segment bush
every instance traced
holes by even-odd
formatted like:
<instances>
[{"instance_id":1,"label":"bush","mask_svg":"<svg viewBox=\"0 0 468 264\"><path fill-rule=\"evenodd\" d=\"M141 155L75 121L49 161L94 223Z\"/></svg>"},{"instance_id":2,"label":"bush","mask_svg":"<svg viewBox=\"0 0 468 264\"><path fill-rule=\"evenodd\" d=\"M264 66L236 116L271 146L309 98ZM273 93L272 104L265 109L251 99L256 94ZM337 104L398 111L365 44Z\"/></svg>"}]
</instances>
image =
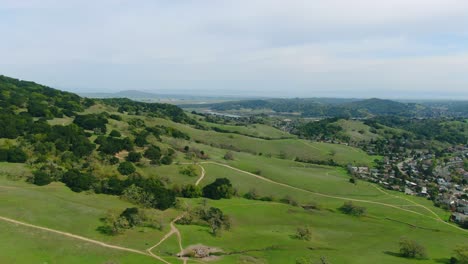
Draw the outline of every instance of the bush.
<instances>
[{"instance_id":1,"label":"bush","mask_svg":"<svg viewBox=\"0 0 468 264\"><path fill-rule=\"evenodd\" d=\"M121 133L120 132L116 130L112 130L109 135L111 137L121 137Z\"/></svg>"},{"instance_id":2,"label":"bush","mask_svg":"<svg viewBox=\"0 0 468 264\"><path fill-rule=\"evenodd\" d=\"M168 165L172 164L173 160L172 156L166 155L162 157L160 161L162 163L160 164Z\"/></svg>"},{"instance_id":3,"label":"bush","mask_svg":"<svg viewBox=\"0 0 468 264\"><path fill-rule=\"evenodd\" d=\"M415 241L406 238L402 238L399 243L401 256L408 258L422 258L426 257L426 251L424 247Z\"/></svg>"},{"instance_id":4,"label":"bush","mask_svg":"<svg viewBox=\"0 0 468 264\"><path fill-rule=\"evenodd\" d=\"M456 258L455 256L456 262L454 263L464 264L468 264L468 245L462 245L460 246L459 246L454 250L455 254Z\"/></svg>"},{"instance_id":5,"label":"bush","mask_svg":"<svg viewBox=\"0 0 468 264\"><path fill-rule=\"evenodd\" d=\"M114 156L113 156L109 158L109 163L112 165L118 164L120 160L116 157Z\"/></svg>"},{"instance_id":6,"label":"bush","mask_svg":"<svg viewBox=\"0 0 468 264\"><path fill-rule=\"evenodd\" d=\"M352 202L346 202L338 209L341 211L346 214L352 215L355 216L361 216L366 214L366 209L367 208L354 205Z\"/></svg>"},{"instance_id":7,"label":"bush","mask_svg":"<svg viewBox=\"0 0 468 264\"><path fill-rule=\"evenodd\" d=\"M190 184L188 185L184 185L186 186L182 187L181 193L183 197L188 198L197 198L202 196L202 192L200 188L197 186Z\"/></svg>"},{"instance_id":8,"label":"bush","mask_svg":"<svg viewBox=\"0 0 468 264\"><path fill-rule=\"evenodd\" d=\"M309 228L307 227L298 227L296 233L296 238L300 239L301 240L305 240L309 241L311 238L311 232Z\"/></svg>"},{"instance_id":9,"label":"bush","mask_svg":"<svg viewBox=\"0 0 468 264\"><path fill-rule=\"evenodd\" d=\"M129 152L128 156L126 158L127 161L132 162L138 162L140 161L142 157L141 153L135 152L131 151L133 152Z\"/></svg>"},{"instance_id":10,"label":"bush","mask_svg":"<svg viewBox=\"0 0 468 264\"><path fill-rule=\"evenodd\" d=\"M45 172L41 171L37 171L33 173L33 176L32 183L36 185L41 186L47 185L52 182L52 177L51 179L50 175Z\"/></svg>"},{"instance_id":11,"label":"bush","mask_svg":"<svg viewBox=\"0 0 468 264\"><path fill-rule=\"evenodd\" d=\"M22 163L26 162L27 158L27 154L20 148L12 148L14 149L9 149L7 155L7 161L13 163Z\"/></svg>"},{"instance_id":12,"label":"bush","mask_svg":"<svg viewBox=\"0 0 468 264\"><path fill-rule=\"evenodd\" d=\"M227 160L234 160L234 156L232 152L230 151L229 151L224 155L224 159Z\"/></svg>"},{"instance_id":13,"label":"bush","mask_svg":"<svg viewBox=\"0 0 468 264\"><path fill-rule=\"evenodd\" d=\"M128 161L126 161L121 163L120 163L118 167L118 171L123 175L128 175L133 173L137 170L136 169L132 163Z\"/></svg>"},{"instance_id":14,"label":"bush","mask_svg":"<svg viewBox=\"0 0 468 264\"><path fill-rule=\"evenodd\" d=\"M144 153L144 157L145 157L151 160L159 160L161 156L161 151L159 147L155 146L150 146Z\"/></svg>"},{"instance_id":15,"label":"bush","mask_svg":"<svg viewBox=\"0 0 468 264\"><path fill-rule=\"evenodd\" d=\"M75 169L73 169L68 171L64 174L62 178L62 182L66 184L72 191L79 192L89 190L92 186L97 180L95 177L89 174L85 174Z\"/></svg>"},{"instance_id":16,"label":"bush","mask_svg":"<svg viewBox=\"0 0 468 264\"><path fill-rule=\"evenodd\" d=\"M192 177L194 177L198 176L196 167L193 165L189 165L186 167L184 167L179 170L179 173L185 175Z\"/></svg>"}]
</instances>

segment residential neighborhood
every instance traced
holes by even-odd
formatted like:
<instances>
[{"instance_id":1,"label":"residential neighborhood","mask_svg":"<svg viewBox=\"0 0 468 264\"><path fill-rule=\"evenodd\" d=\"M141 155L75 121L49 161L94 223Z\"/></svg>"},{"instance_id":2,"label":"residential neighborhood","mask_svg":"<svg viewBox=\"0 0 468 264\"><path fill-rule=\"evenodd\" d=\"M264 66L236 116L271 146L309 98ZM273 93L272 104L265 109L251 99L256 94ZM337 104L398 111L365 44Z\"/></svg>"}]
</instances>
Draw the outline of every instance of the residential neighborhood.
<instances>
[{"instance_id":1,"label":"residential neighborhood","mask_svg":"<svg viewBox=\"0 0 468 264\"><path fill-rule=\"evenodd\" d=\"M427 151L415 152L411 154L400 153L383 157L382 161L377 164L376 168L353 166L348 166L349 172L355 177L378 184L386 189L403 192L408 195L419 196L432 200L436 206L443 208L452 212L451 221L464 225L468 222L468 170L467 166L468 152L468 145L452 146L444 150L444 157L439 157Z\"/></svg>"}]
</instances>

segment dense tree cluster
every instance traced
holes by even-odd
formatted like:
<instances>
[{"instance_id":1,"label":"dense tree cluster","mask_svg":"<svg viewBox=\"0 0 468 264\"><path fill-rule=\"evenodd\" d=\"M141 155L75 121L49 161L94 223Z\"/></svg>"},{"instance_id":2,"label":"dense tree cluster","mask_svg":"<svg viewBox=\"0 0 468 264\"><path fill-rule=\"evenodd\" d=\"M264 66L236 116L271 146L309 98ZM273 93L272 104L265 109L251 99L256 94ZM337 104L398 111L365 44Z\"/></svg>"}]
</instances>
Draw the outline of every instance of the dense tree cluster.
<instances>
[{"instance_id":1,"label":"dense tree cluster","mask_svg":"<svg viewBox=\"0 0 468 264\"><path fill-rule=\"evenodd\" d=\"M74 120L74 123L86 130L92 130L96 132L98 134L104 134L107 132L106 125L108 122L107 118L102 114L89 114L85 115L77 115Z\"/></svg>"},{"instance_id":2,"label":"dense tree cluster","mask_svg":"<svg viewBox=\"0 0 468 264\"><path fill-rule=\"evenodd\" d=\"M193 210L189 211L186 215L177 221L178 224L189 225L193 224L194 225L208 226L212 235L219 235L222 230L229 230L231 227L231 220L229 216L223 213L221 209L213 207L208 208L204 207L198 207Z\"/></svg>"},{"instance_id":3,"label":"dense tree cluster","mask_svg":"<svg viewBox=\"0 0 468 264\"><path fill-rule=\"evenodd\" d=\"M229 179L225 178L217 178L213 183L206 185L203 189L203 196L211 199L218 200L223 198L228 199L232 197L234 195L235 191Z\"/></svg>"},{"instance_id":4,"label":"dense tree cluster","mask_svg":"<svg viewBox=\"0 0 468 264\"><path fill-rule=\"evenodd\" d=\"M5 162L18 163L22 163L26 162L27 158L28 158L26 153L19 147L11 147L13 148L5 149L0 149L0 162Z\"/></svg>"},{"instance_id":5,"label":"dense tree cluster","mask_svg":"<svg viewBox=\"0 0 468 264\"><path fill-rule=\"evenodd\" d=\"M366 123L369 125L377 126L380 124L391 127L403 129L413 134L417 139L432 140L437 140L442 142L446 142L454 144L466 144L468 138L465 131L468 130L468 123L462 121L460 122L450 122L451 119L437 119L433 118L429 119L412 119L399 116L390 116L388 117L377 117Z\"/></svg>"},{"instance_id":6,"label":"dense tree cluster","mask_svg":"<svg viewBox=\"0 0 468 264\"><path fill-rule=\"evenodd\" d=\"M147 114L154 117L168 118L176 122L185 123L194 123L194 120L190 118L186 115L182 109L174 105L168 104L152 103L148 103L133 101L129 99L121 98L113 98L111 99L101 99L102 102L111 106L117 107L119 112L123 113L127 113L133 115L138 115Z\"/></svg>"},{"instance_id":7,"label":"dense tree cluster","mask_svg":"<svg viewBox=\"0 0 468 264\"><path fill-rule=\"evenodd\" d=\"M63 115L72 116L76 112L83 110L85 106L89 106L93 104L93 101L89 99L83 99L75 94L61 91L31 82L15 79L0 75L0 108L1 112L13 111L20 109L26 109L28 114L33 117L47 117L45 118L62 117Z\"/></svg>"},{"instance_id":8,"label":"dense tree cluster","mask_svg":"<svg viewBox=\"0 0 468 264\"><path fill-rule=\"evenodd\" d=\"M105 225L98 228L98 230L105 234L112 235L122 234L125 230L140 226L155 228L161 230L163 225L158 221L147 214L144 210L134 207L131 208L127 208L119 214L109 213L104 220L105 221Z\"/></svg>"},{"instance_id":9,"label":"dense tree cluster","mask_svg":"<svg viewBox=\"0 0 468 264\"><path fill-rule=\"evenodd\" d=\"M326 118L328 119L323 119L319 121L313 121L300 125L295 128L295 133L299 135L307 138L320 139L327 139L331 138L336 137L338 132L342 131L342 128L334 122L338 121L338 118Z\"/></svg>"},{"instance_id":10,"label":"dense tree cluster","mask_svg":"<svg viewBox=\"0 0 468 264\"><path fill-rule=\"evenodd\" d=\"M113 155L123 150L132 151L134 147L132 140L128 137L124 138L109 137L103 136L98 136L94 142L100 145L98 149L98 151L102 152L104 154Z\"/></svg>"}]
</instances>

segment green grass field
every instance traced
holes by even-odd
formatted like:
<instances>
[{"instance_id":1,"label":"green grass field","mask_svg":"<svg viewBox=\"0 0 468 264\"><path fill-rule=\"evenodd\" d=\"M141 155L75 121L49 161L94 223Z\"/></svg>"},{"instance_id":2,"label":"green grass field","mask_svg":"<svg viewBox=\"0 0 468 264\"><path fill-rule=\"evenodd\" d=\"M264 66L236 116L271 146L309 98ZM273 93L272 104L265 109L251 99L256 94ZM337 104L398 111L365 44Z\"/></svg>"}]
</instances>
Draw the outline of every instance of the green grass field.
<instances>
[{"instance_id":1,"label":"green grass field","mask_svg":"<svg viewBox=\"0 0 468 264\"><path fill-rule=\"evenodd\" d=\"M181 242L184 247L201 244L222 249L226 254L210 263L294 263L300 257L312 258L314 264L324 257L331 263L447 263L457 245L468 243L468 233L442 220L448 220L448 213L434 206L426 199L380 189L375 185L362 181L352 184L343 168L294 162L295 157L312 160L327 160L331 158L341 163L371 164L375 158L358 149L343 145L322 143L296 139L265 140L239 134L200 130L163 119L143 117L147 126L160 125L175 127L191 135L190 141L162 136L162 143L150 136L149 141L164 148L182 149L185 145L208 153L209 160L197 160L198 177L183 176L179 170L193 161L186 158L184 153L177 153L174 165L154 166L144 162L136 167L139 174L146 176L163 177L170 186L194 184L205 168L206 174L200 183L202 187L221 177L229 178L240 196L229 200L207 201L208 205L222 209L232 219L232 229L213 237L206 226L188 225L176 225L182 236ZM31 168L24 164L0 163L0 216L31 224L77 235L112 245L129 248L143 252L161 240L170 230L170 222L184 212L180 209L151 210L163 224L163 230L137 227L117 236L111 236L100 233L97 228L103 225L101 219L110 211L119 212L134 205L114 196L82 192L77 194L58 182L40 187L24 182L31 173ZM62 235L1 220L0 225L0 263L164 263L150 256L105 247ZM416 240L427 248L428 258L420 260L409 260L398 256L398 242L402 236ZM180 251L177 238L174 234L151 251L170 263L184 263L174 255ZM258 129L258 135L282 137L282 132L263 125L240 127L223 126L222 129L239 129L234 131L250 135ZM367 209L366 216L354 217L340 213L339 208L347 200ZM103 176L116 174L116 165L96 164L96 172ZM130 127L124 122L111 120L107 130L116 129L130 136ZM297 227L308 227L312 233L310 242L294 238ZM240 197L253 189L261 196L273 197L273 201L246 200ZM302 205L315 204L319 209L306 210L299 206L290 206L279 201L287 196ZM114 113L113 109L95 105L86 113L98 113L103 110ZM203 203L203 199L181 199L192 208ZM240 151L233 151L234 160L226 161L222 157L232 147ZM353 122L345 124L354 132L363 128ZM56 119L50 122L59 124L65 121ZM136 117L121 115L127 120ZM201 263L198 259L187 263Z\"/></svg>"}]
</instances>

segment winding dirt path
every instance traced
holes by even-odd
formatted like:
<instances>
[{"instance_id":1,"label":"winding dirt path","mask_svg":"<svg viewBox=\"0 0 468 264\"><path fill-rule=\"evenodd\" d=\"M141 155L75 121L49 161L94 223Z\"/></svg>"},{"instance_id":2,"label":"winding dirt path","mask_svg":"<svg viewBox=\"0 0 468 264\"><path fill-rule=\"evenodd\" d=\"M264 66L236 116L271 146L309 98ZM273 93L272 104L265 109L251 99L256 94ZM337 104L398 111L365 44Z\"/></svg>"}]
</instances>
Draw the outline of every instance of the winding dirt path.
<instances>
[{"instance_id":1,"label":"winding dirt path","mask_svg":"<svg viewBox=\"0 0 468 264\"><path fill-rule=\"evenodd\" d=\"M24 226L45 231L53 233L76 239L90 243L109 248L122 251L125 251L138 254L147 256L152 257L164 263L171 264L160 257L154 254L149 254L143 251L135 249L119 246L109 244L99 241L88 238L74 234L53 229L35 225L16 220L9 218L0 216L0 220L1 220L15 224Z\"/></svg>"},{"instance_id":2,"label":"winding dirt path","mask_svg":"<svg viewBox=\"0 0 468 264\"><path fill-rule=\"evenodd\" d=\"M170 237L175 234L177 238L180 251L178 254L179 258L182 260L184 264L188 262L188 258L184 257L180 257L183 252L184 249L182 243L182 236L180 232L175 225L175 221L176 222L180 219L185 216L185 212L180 215L170 222L170 231L159 241L154 245L146 250L148 254L153 255L152 250L160 245L166 240ZM205 171L204 167L199 164L197 164L201 169L201 174L200 176L195 183L195 186L198 186L203 179L204 179L206 171Z\"/></svg>"},{"instance_id":3,"label":"winding dirt path","mask_svg":"<svg viewBox=\"0 0 468 264\"><path fill-rule=\"evenodd\" d=\"M408 200L410 202L416 205L416 206L423 207L436 216L437 217L432 217L427 215L400 207L396 205L388 204L380 202L358 199L329 195L308 190L300 188L283 183L277 182L267 178L230 166L229 165L211 161L206 162L200 162L200 164L212 164L228 168L251 176L267 182L285 187L296 190L313 194L319 196L336 199L348 201L360 202L364 203L380 205L415 214L430 218L445 224L462 231L468 232L468 230L463 229L457 226L451 224L444 221L434 212L428 208L415 202ZM391 195L382 190L381 191L389 195Z\"/></svg>"},{"instance_id":4,"label":"winding dirt path","mask_svg":"<svg viewBox=\"0 0 468 264\"><path fill-rule=\"evenodd\" d=\"M383 193L392 197L402 199L414 204L414 206L418 206L425 209L429 212L433 214L436 218L435 219L442 223L458 229L465 232L468 232L468 230L464 229L460 227L449 223L445 221L436 213L429 208L416 202L406 198L397 196L389 193L382 189L377 186L373 185L376 188Z\"/></svg>"}]
</instances>

